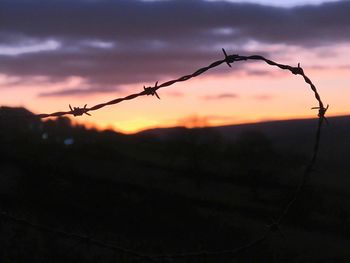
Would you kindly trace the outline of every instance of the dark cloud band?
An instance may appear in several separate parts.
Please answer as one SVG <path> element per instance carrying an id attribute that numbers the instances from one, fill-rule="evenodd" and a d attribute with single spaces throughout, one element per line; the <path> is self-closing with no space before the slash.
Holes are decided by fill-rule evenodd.
<path id="1" fill-rule="evenodd" d="M 80 76 L 92 85 L 118 85 L 130 83 L 151 82 L 163 76 L 172 76 L 187 73 L 199 66 L 219 57 L 218 46 L 229 45 L 241 47 L 249 40 L 266 43 L 279 43 L 295 45 L 303 47 L 311 47 L 350 41 L 350 35 L 344 32 L 350 32 L 349 0 L 315 6 L 304 6 L 289 8 L 268 7 L 255 4 L 243 4 L 224 2 L 210 2 L 198 0 L 186 0 L 146 2 L 133 0 L 109 1 L 79 1 L 55 0 L 45 1 L 23 0 L 2 1 L 0 12 L 0 45 L 5 46 L 27 45 L 53 40 L 60 44 L 53 50 L 44 50 L 19 54 L 15 56 L 0 55 L 0 73 L 22 77 L 31 76 L 46 76 L 54 80 L 64 79 L 70 76 Z M 238 50 L 230 50 L 238 53 L 245 50 L 241 48 Z"/>

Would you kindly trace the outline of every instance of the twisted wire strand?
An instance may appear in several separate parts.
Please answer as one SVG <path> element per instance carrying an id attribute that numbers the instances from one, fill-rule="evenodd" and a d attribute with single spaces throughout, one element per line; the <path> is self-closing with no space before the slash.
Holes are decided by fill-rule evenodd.
<path id="1" fill-rule="evenodd" d="M 318 107 L 314 107 L 314 109 L 319 109 L 319 117 L 324 118 L 325 113 L 327 109 L 325 107 L 315 86 L 309 78 L 305 74 L 299 63 L 297 67 L 277 63 L 264 57 L 259 55 L 243 56 L 236 54 L 231 55 L 227 55 L 226 51 L 223 48 L 224 59 L 216 61 L 205 67 L 203 67 L 191 74 L 185 75 L 176 79 L 164 82 L 158 85 L 158 80 L 154 86 L 146 87 L 144 85 L 144 90 L 138 93 L 131 94 L 127 96 L 114 99 L 110 101 L 103 103 L 98 104 L 88 109 L 86 103 L 83 108 L 77 107 L 72 108 L 69 104 L 70 111 L 61 111 L 48 114 L 41 114 L 35 115 L 40 118 L 57 117 L 67 115 L 80 116 L 84 114 L 88 114 L 91 110 L 92 111 L 98 110 L 104 107 L 117 104 L 127 100 L 132 100 L 140 96 L 155 95 L 160 98 L 157 92 L 158 90 L 172 85 L 178 82 L 182 82 L 198 76 L 204 73 L 210 69 L 217 67 L 223 63 L 226 63 L 230 68 L 232 63 L 240 61 L 254 60 L 258 60 L 263 61 L 270 65 L 279 67 L 280 69 L 287 70 L 296 75 L 301 75 L 314 93 L 314 95 L 319 104 Z"/>
<path id="2" fill-rule="evenodd" d="M 312 107 L 312 109 L 318 109 L 318 124 L 314 140 L 312 156 L 310 160 L 303 171 L 302 176 L 296 188 L 292 197 L 286 204 L 277 218 L 273 223 L 267 226 L 267 230 L 261 235 L 252 241 L 242 246 L 227 250 L 219 250 L 209 251 L 205 250 L 199 251 L 192 251 L 185 253 L 164 254 L 152 255 L 145 254 L 123 247 L 110 244 L 100 240 L 95 239 L 75 233 L 70 233 L 52 228 L 39 224 L 35 224 L 23 219 L 18 218 L 5 212 L 0 212 L 0 216 L 5 219 L 14 222 L 46 232 L 50 232 L 68 238 L 75 239 L 109 249 L 130 255 L 141 260 L 150 261 L 168 260 L 186 258 L 227 255 L 235 255 L 256 246 L 266 240 L 271 232 L 281 232 L 280 226 L 285 219 L 292 206 L 295 204 L 299 197 L 301 192 L 305 185 L 309 176 L 312 172 L 316 162 L 320 146 L 321 132 L 322 124 L 326 121 L 325 114 L 328 108 L 328 104 L 325 108 L 323 103 L 316 87 L 300 66 L 300 64 L 296 67 L 275 62 L 259 55 L 243 56 L 237 54 L 227 55 L 226 51 L 222 48 L 224 55 L 224 59 L 216 61 L 205 67 L 203 67 L 191 74 L 180 77 L 176 79 L 165 82 L 158 85 L 158 80 L 154 86 L 144 87 L 143 91 L 123 97 L 114 99 L 107 102 L 98 104 L 90 108 L 85 104 L 84 108 L 76 107 L 72 108 L 69 104 L 70 111 L 62 111 L 49 114 L 41 114 L 35 115 L 40 118 L 57 117 L 67 115 L 80 116 L 84 114 L 90 115 L 89 112 L 97 110 L 107 106 L 117 104 L 127 100 L 132 100 L 138 97 L 150 95 L 155 96 L 159 99 L 158 90 L 172 85 L 178 82 L 182 82 L 198 76 L 213 68 L 225 63 L 230 67 L 232 63 L 241 61 L 254 60 L 258 60 L 263 61 L 271 66 L 275 66 L 283 70 L 287 70 L 296 75 L 301 75 L 306 83 L 309 85 L 318 103 L 318 107 Z"/>

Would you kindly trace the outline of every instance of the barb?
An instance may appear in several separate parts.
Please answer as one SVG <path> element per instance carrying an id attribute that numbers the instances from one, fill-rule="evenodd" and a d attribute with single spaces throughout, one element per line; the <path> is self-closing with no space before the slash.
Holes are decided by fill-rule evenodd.
<path id="1" fill-rule="evenodd" d="M 82 116 L 84 114 L 91 116 L 92 115 L 88 113 L 87 104 L 85 104 L 85 105 L 83 108 L 75 107 L 74 108 L 73 110 L 70 104 L 69 107 L 73 116 Z"/>
<path id="2" fill-rule="evenodd" d="M 36 116 L 40 118 L 64 116 L 67 115 L 80 116 L 84 114 L 90 115 L 89 112 L 97 110 L 110 105 L 121 103 L 122 101 L 135 99 L 140 96 L 155 96 L 159 99 L 158 90 L 172 85 L 178 82 L 182 82 L 198 76 L 213 68 L 225 63 L 230 67 L 232 63 L 240 61 L 255 60 L 263 61 L 271 66 L 275 66 L 283 70 L 287 70 L 296 75 L 301 75 L 306 83 L 309 85 L 319 106 L 311 108 L 318 110 L 318 123 L 314 141 L 312 156 L 305 168 L 292 198 L 290 199 L 282 210 L 280 215 L 273 222 L 267 226 L 265 233 L 248 244 L 228 250 L 214 251 L 201 251 L 184 253 L 161 255 L 146 255 L 136 251 L 106 243 L 102 241 L 83 236 L 73 233 L 69 233 L 59 230 L 52 229 L 45 226 L 31 223 L 25 220 L 14 217 L 2 212 L 0 214 L 1 217 L 43 231 L 48 231 L 68 238 L 80 240 L 92 244 L 128 254 L 137 258 L 148 261 L 169 260 L 183 258 L 214 256 L 231 254 L 229 255 L 235 255 L 253 247 L 265 241 L 271 232 L 277 232 L 284 237 L 280 227 L 292 207 L 296 202 L 309 176 L 313 171 L 317 158 L 319 150 L 321 134 L 321 129 L 323 124 L 326 120 L 325 115 L 329 105 L 325 107 L 315 86 L 298 63 L 297 67 L 277 63 L 264 57 L 259 55 L 243 56 L 236 54 L 228 55 L 223 48 L 224 59 L 216 61 L 205 67 L 203 67 L 191 74 L 183 76 L 173 80 L 168 81 L 158 85 L 158 81 L 152 87 L 143 87 L 143 91 L 96 105 L 90 108 L 86 105 L 82 108 L 69 106 L 70 111 L 65 111 L 48 114 L 40 114 Z"/>
<path id="3" fill-rule="evenodd" d="M 152 96 L 156 95 L 157 98 L 160 99 L 159 95 L 157 93 L 158 86 L 156 85 L 158 85 L 158 81 L 156 82 L 154 87 L 145 87 L 144 85 L 143 89 L 144 87 L 144 92 L 146 92 L 146 95 L 152 95 Z"/>

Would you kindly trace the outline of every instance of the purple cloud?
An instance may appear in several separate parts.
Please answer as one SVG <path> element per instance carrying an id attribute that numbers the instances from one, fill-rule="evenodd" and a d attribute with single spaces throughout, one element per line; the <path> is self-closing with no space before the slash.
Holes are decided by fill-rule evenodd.
<path id="1" fill-rule="evenodd" d="M 271 7 L 255 4 L 233 3 L 222 1 L 213 2 L 198 0 L 154 1 L 150 2 L 125 0 L 115 1 L 52 0 L 48 1 L 22 0 L 5 0 L 1 2 L 0 18 L 0 73 L 25 79 L 40 76 L 47 77 L 48 81 L 62 81 L 72 76 L 82 77 L 87 84 L 95 88 L 55 91 L 46 91 L 40 96 L 53 96 L 72 95 L 76 92 L 88 93 L 114 91 L 109 87 L 133 83 L 145 83 L 186 74 L 222 56 L 220 48 L 225 46 L 229 53 L 245 53 L 244 44 L 251 40 L 261 43 L 268 43 L 292 45 L 310 48 L 336 43 L 350 41 L 350 30 L 349 1 L 342 1 L 314 6 L 300 6 L 292 8 Z M 218 69 L 215 73 L 228 72 L 224 69 Z M 255 50 L 260 54 L 270 56 L 261 50 Z M 256 71 L 250 74 L 266 74 Z"/>
<path id="2" fill-rule="evenodd" d="M 119 90 L 117 87 L 105 87 L 107 86 L 102 87 L 96 86 L 92 86 L 94 87 L 80 88 L 69 88 L 60 90 L 43 92 L 39 93 L 40 98 L 41 97 L 59 97 L 70 96 L 68 97 L 74 96 L 78 96 L 94 94 L 99 93 L 106 93 L 115 92 Z"/>
<path id="3" fill-rule="evenodd" d="M 237 99 L 239 96 L 237 94 L 233 93 L 221 93 L 223 94 L 213 95 L 208 95 L 203 97 L 204 100 L 214 100 L 231 99 Z"/>

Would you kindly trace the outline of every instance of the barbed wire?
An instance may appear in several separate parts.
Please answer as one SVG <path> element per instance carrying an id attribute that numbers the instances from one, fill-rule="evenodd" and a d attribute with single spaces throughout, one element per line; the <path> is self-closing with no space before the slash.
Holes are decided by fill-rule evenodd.
<path id="1" fill-rule="evenodd" d="M 278 63 L 259 55 L 243 56 L 237 54 L 227 55 L 225 49 L 222 49 L 224 55 L 224 59 L 216 61 L 205 67 L 199 69 L 193 73 L 188 75 L 183 76 L 173 80 L 167 81 L 158 85 L 158 80 L 154 86 L 150 86 L 148 87 L 144 86 L 142 91 L 138 93 L 131 94 L 127 96 L 118 98 L 107 102 L 98 104 L 90 108 L 87 108 L 87 103 L 83 108 L 77 107 L 72 108 L 69 104 L 70 111 L 61 111 L 48 114 L 41 114 L 35 115 L 40 118 L 57 117 L 67 115 L 80 116 L 84 114 L 87 114 L 92 111 L 98 110 L 104 107 L 117 104 L 127 100 L 132 100 L 138 97 L 142 96 L 155 95 L 159 100 L 160 98 L 157 92 L 158 90 L 172 85 L 178 82 L 182 82 L 198 76 L 204 73 L 210 69 L 217 67 L 223 63 L 226 63 L 230 68 L 232 63 L 240 61 L 255 60 L 260 60 L 265 62 L 270 65 L 279 67 L 284 70 L 288 70 L 295 75 L 301 75 L 304 79 L 306 83 L 310 85 L 310 87 L 314 93 L 315 97 L 318 102 L 318 107 L 313 107 L 313 109 L 319 109 L 319 118 L 324 118 L 325 113 L 328 107 L 326 109 L 315 86 L 309 78 L 305 75 L 303 70 L 300 66 L 300 62 L 297 67 L 295 67 Z"/>
<path id="2" fill-rule="evenodd" d="M 213 68 L 225 63 L 230 67 L 232 63 L 241 61 L 254 60 L 258 60 L 263 61 L 272 66 L 276 66 L 281 69 L 290 71 L 293 75 L 301 75 L 306 83 L 309 85 L 318 103 L 317 107 L 310 108 L 318 110 L 318 122 L 314 140 L 313 149 L 310 161 L 306 165 L 299 182 L 292 197 L 283 208 L 279 216 L 270 224 L 266 226 L 267 228 L 263 234 L 247 244 L 227 250 L 212 250 L 192 251 L 185 253 L 164 254 L 154 255 L 146 254 L 120 246 L 118 246 L 93 238 L 75 233 L 67 232 L 39 224 L 35 224 L 29 221 L 10 215 L 4 211 L 0 212 L 1 218 L 45 232 L 50 232 L 68 238 L 77 240 L 130 255 L 141 260 L 150 261 L 168 260 L 184 258 L 202 257 L 224 255 L 228 254 L 233 255 L 237 254 L 256 246 L 266 240 L 270 233 L 274 232 L 278 232 L 283 236 L 280 226 L 285 219 L 292 206 L 295 204 L 299 197 L 301 192 L 305 185 L 309 176 L 312 172 L 316 162 L 320 146 L 321 130 L 323 124 L 326 120 L 325 115 L 329 105 L 325 107 L 323 103 L 316 87 L 300 66 L 300 63 L 295 67 L 278 63 L 259 55 L 243 56 L 236 54 L 228 55 L 223 48 L 224 59 L 216 61 L 205 67 L 199 69 L 193 73 L 159 84 L 156 81 L 155 86 L 143 87 L 143 91 L 103 103 L 98 104 L 90 108 L 86 105 L 82 108 L 69 105 L 70 111 L 62 111 L 49 114 L 41 114 L 35 115 L 40 118 L 57 117 L 67 115 L 80 116 L 85 114 L 90 115 L 90 111 L 95 111 L 107 106 L 117 104 L 127 100 L 131 100 L 141 96 L 156 96 L 159 100 L 160 97 L 157 91 L 162 88 L 170 86 L 178 82 L 182 82 L 198 76 Z"/>

